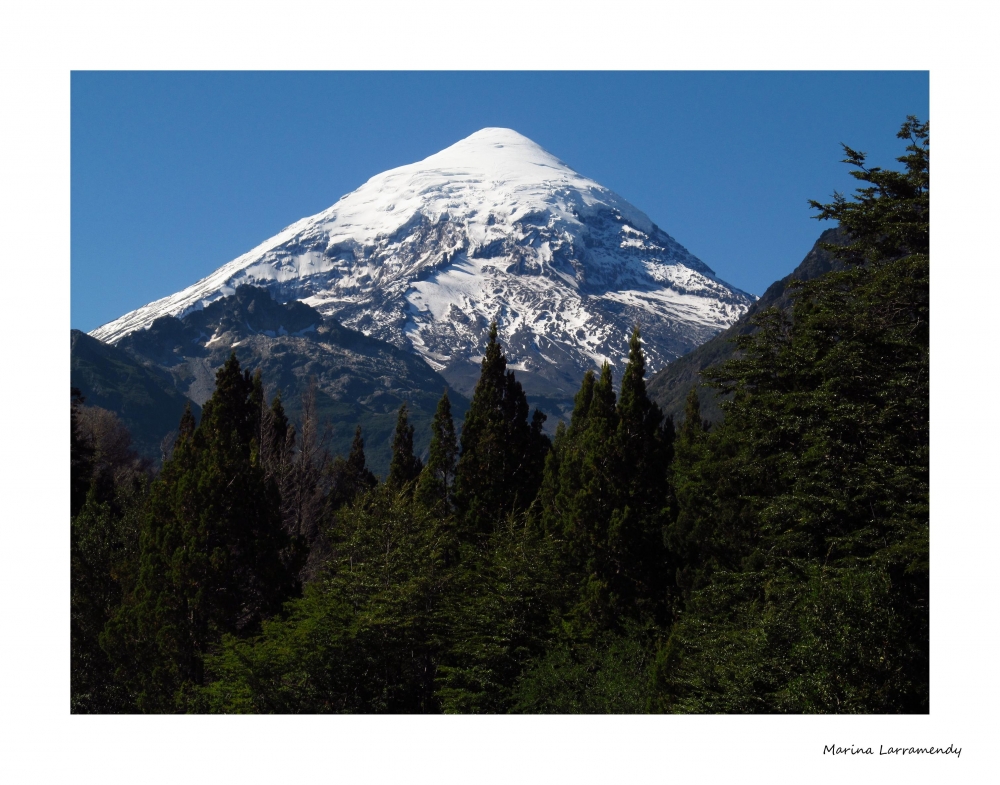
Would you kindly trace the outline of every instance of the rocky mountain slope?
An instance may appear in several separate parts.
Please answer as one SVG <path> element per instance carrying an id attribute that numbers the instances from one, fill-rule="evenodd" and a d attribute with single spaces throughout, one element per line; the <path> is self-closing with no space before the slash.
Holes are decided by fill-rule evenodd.
<path id="1" fill-rule="evenodd" d="M 120 339 L 116 348 L 153 370 L 169 375 L 176 389 L 202 405 L 213 392 L 215 374 L 233 351 L 245 369 L 260 370 L 270 399 L 280 389 L 286 411 L 294 422 L 301 417 L 303 395 L 314 378 L 318 420 L 333 424 L 331 451 L 347 455 L 356 423 L 362 426 L 370 469 L 385 475 L 391 454 L 391 442 L 399 406 L 406 401 L 415 430 L 415 448 L 419 454 L 430 441 L 430 422 L 447 382 L 416 355 L 342 325 L 301 302 L 277 303 L 264 288 L 242 285 L 233 293 L 181 318 L 162 315 L 145 330 L 134 331 Z M 463 396 L 452 391 L 450 395 L 455 418 L 463 417 L 468 405 Z"/>
<path id="2" fill-rule="evenodd" d="M 379 174 L 325 211 L 303 219 L 184 290 L 139 309 L 93 331 L 95 337 L 115 344 L 166 317 L 188 317 L 247 283 L 266 288 L 280 303 L 299 300 L 341 324 L 420 356 L 454 388 L 468 395 L 475 385 L 490 320 L 498 319 L 501 340 L 525 390 L 550 411 L 572 398 L 585 370 L 607 360 L 622 369 L 631 325 L 640 322 L 652 370 L 694 348 L 742 316 L 754 299 L 717 278 L 713 271 L 621 197 L 577 172 L 530 140 L 509 129 L 486 128 L 424 160 Z"/>
<path id="3" fill-rule="evenodd" d="M 648 386 L 649 394 L 661 407 L 666 415 L 672 416 L 676 422 L 682 420 L 687 396 L 693 387 L 697 387 L 702 416 L 712 421 L 719 421 L 722 417 L 717 393 L 712 389 L 702 386 L 701 371 L 725 361 L 735 354 L 733 339 L 740 335 L 750 334 L 755 329 L 751 323 L 755 315 L 771 307 L 787 310 L 791 307 L 792 299 L 788 287 L 793 280 L 811 280 L 839 267 L 839 263 L 830 252 L 820 246 L 825 243 L 838 244 L 844 241 L 842 230 L 838 227 L 824 231 L 801 263 L 787 276 L 772 284 L 736 323 L 659 371 L 650 380 Z"/>
<path id="4" fill-rule="evenodd" d="M 108 345 L 77 330 L 71 330 L 71 385 L 82 392 L 86 404 L 107 409 L 118 415 L 131 434 L 134 448 L 142 455 L 158 463 L 162 458 L 163 439 L 176 430 L 186 405 L 191 404 L 195 417 L 200 419 L 200 407 L 177 390 L 170 375 L 158 368 L 141 363 L 123 349 Z"/>

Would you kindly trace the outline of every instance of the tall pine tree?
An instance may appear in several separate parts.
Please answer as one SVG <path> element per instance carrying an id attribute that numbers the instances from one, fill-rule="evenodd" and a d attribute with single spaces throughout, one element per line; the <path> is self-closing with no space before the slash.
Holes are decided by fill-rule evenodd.
<path id="1" fill-rule="evenodd" d="M 379 481 L 367 467 L 361 426 L 358 424 L 347 459 L 339 456 L 335 459 L 331 467 L 331 485 L 328 501 L 329 509 L 334 512 L 339 508 L 352 502 L 359 495 L 375 487 Z"/>
<path id="2" fill-rule="evenodd" d="M 489 341 L 482 363 L 481 374 L 462 428 L 460 457 L 457 463 L 454 500 L 463 531 L 468 535 L 487 534 L 509 514 L 522 512 L 531 504 L 538 490 L 545 457 L 550 445 L 549 438 L 541 431 L 546 416 L 536 410 L 529 425 L 527 399 L 513 372 L 506 369 L 506 360 L 497 338 L 497 324 L 493 322 L 490 329 Z"/>
<path id="3" fill-rule="evenodd" d="M 678 445 L 678 534 L 700 558 L 682 613 L 658 659 L 658 706 L 670 711 L 924 712 L 928 707 L 929 275 L 929 191 L 927 125 L 909 117 L 898 135 L 909 142 L 900 172 L 865 167 L 865 155 L 844 147 L 853 175 L 864 184 L 851 201 L 837 194 L 831 204 L 813 203 L 822 218 L 839 220 L 850 241 L 845 248 L 830 247 L 848 266 L 798 287 L 790 319 L 774 310 L 758 316 L 756 334 L 739 339 L 740 355 L 710 375 L 730 399 L 724 404 L 725 420 L 703 440 L 683 429 Z M 688 448 L 701 441 L 700 454 Z"/>
<path id="4" fill-rule="evenodd" d="M 672 430 L 663 430 L 660 410 L 647 396 L 645 388 L 645 363 L 638 327 L 630 338 L 630 354 L 623 378 L 620 398 L 615 395 L 610 365 L 605 363 L 598 378 L 588 371 L 578 392 L 569 426 L 559 430 L 533 514 L 546 532 L 560 540 L 565 579 L 582 587 L 577 602 L 570 615 L 579 634 L 588 636 L 599 630 L 615 628 L 626 618 L 661 618 L 664 612 L 667 568 L 663 539 L 664 512 L 669 503 L 667 466 L 672 446 Z"/>
<path id="5" fill-rule="evenodd" d="M 423 468 L 420 458 L 413 454 L 413 441 L 414 427 L 408 423 L 407 408 L 405 402 L 400 408 L 392 445 L 392 455 L 388 476 L 386 482 L 392 488 L 398 491 L 403 489 L 418 478 Z"/>
<path id="6" fill-rule="evenodd" d="M 439 401 L 432 424 L 432 436 L 429 448 L 428 463 L 423 469 L 418 480 L 415 492 L 415 499 L 417 503 L 441 516 L 447 516 L 451 511 L 451 495 L 458 456 L 458 444 L 448 396 L 446 390 Z"/>
<path id="7" fill-rule="evenodd" d="M 203 661 L 207 651 L 227 633 L 246 635 L 258 630 L 261 621 L 276 612 L 295 591 L 295 581 L 280 556 L 288 540 L 282 528 L 277 484 L 265 476 L 259 441 L 262 391 L 259 383 L 243 372 L 234 353 L 216 375 L 216 390 L 203 409 L 202 422 L 196 429 L 189 410 L 182 417 L 177 445 L 151 490 L 140 542 L 141 554 L 137 586 L 107 627 L 102 643 L 115 654 L 123 676 L 130 682 L 141 710 L 158 712 L 184 709 L 192 689 L 204 683 Z"/>
<path id="8" fill-rule="evenodd" d="M 618 405 L 617 445 L 619 484 L 623 496 L 609 525 L 610 547 L 614 554 L 616 591 L 629 615 L 645 614 L 662 619 L 667 584 L 665 577 L 667 571 L 666 554 L 663 546 L 664 512 L 669 503 L 668 466 L 672 445 L 668 441 L 671 431 L 662 428 L 663 416 L 658 407 L 647 395 L 645 381 L 646 362 L 641 344 L 640 328 L 636 324 L 630 337 L 628 361 L 623 375 Z"/>

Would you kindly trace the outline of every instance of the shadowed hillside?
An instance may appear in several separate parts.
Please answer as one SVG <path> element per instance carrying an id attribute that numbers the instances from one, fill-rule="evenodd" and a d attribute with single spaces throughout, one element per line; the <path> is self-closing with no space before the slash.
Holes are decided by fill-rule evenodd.
<path id="1" fill-rule="evenodd" d="M 679 422 L 683 416 L 686 398 L 691 388 L 697 385 L 702 417 L 714 423 L 722 419 L 722 412 L 718 404 L 717 393 L 710 388 L 702 386 L 701 371 L 731 358 L 735 352 L 733 340 L 736 336 L 749 334 L 756 331 L 751 322 L 754 316 L 771 307 L 786 311 L 790 309 L 792 299 L 787 287 L 794 280 L 811 280 L 840 267 L 832 255 L 821 247 L 822 243 L 842 244 L 844 240 L 843 231 L 838 227 L 824 231 L 807 255 L 791 274 L 772 284 L 754 305 L 731 327 L 671 363 L 653 376 L 649 383 L 649 394 L 660 406 L 664 413 Z"/>

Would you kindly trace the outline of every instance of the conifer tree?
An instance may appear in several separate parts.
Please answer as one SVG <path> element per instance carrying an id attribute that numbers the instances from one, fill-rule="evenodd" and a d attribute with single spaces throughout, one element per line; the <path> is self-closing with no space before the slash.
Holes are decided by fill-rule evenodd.
<path id="1" fill-rule="evenodd" d="M 695 416 L 682 426 L 677 445 L 678 518 L 674 533 L 687 545 L 691 575 L 685 606 L 657 660 L 658 706 L 668 711 L 925 712 L 928 704 L 929 274 L 929 197 L 927 125 L 910 117 L 898 135 L 909 141 L 901 173 L 866 167 L 864 155 L 845 146 L 846 159 L 863 185 L 852 201 L 836 193 L 831 204 L 812 203 L 824 218 L 839 220 L 849 240 L 845 249 L 831 248 L 848 266 L 797 287 L 790 320 L 775 310 L 757 316 L 757 333 L 738 339 L 739 356 L 708 375 L 730 397 L 722 406 L 726 417 L 710 434 L 699 434 Z"/>
<path id="2" fill-rule="evenodd" d="M 432 436 L 429 448 L 428 462 L 421 473 L 415 491 L 415 501 L 426 509 L 434 511 L 441 515 L 448 515 L 451 510 L 451 491 L 454 480 L 458 451 L 458 445 L 451 410 L 450 402 L 446 389 L 438 404 L 432 424 Z"/>
<path id="3" fill-rule="evenodd" d="M 645 386 L 645 362 L 638 326 L 631 335 L 629 360 L 624 373 L 620 399 L 615 396 L 610 365 L 605 363 L 598 378 L 588 371 L 577 394 L 569 426 L 559 429 L 532 516 L 546 533 L 559 539 L 564 580 L 583 587 L 569 615 L 577 635 L 589 636 L 602 629 L 616 628 L 625 617 L 661 618 L 666 606 L 666 554 L 663 543 L 663 527 L 669 508 L 668 462 L 671 454 L 673 430 L 661 427 L 662 416 L 657 406 L 647 396 Z"/>
<path id="4" fill-rule="evenodd" d="M 102 644 L 114 652 L 144 711 L 171 711 L 184 707 L 191 690 L 204 682 L 203 658 L 224 633 L 251 634 L 295 592 L 295 581 L 280 556 L 288 540 L 282 529 L 277 484 L 265 477 L 258 441 L 262 406 L 260 386 L 243 370 L 233 354 L 216 375 L 216 390 L 203 409 L 202 423 L 196 428 L 189 410 L 182 417 L 177 444 L 151 491 L 140 543 L 141 553 L 137 587 L 107 628 Z"/>
<path id="5" fill-rule="evenodd" d="M 546 514 L 548 530 L 559 532 L 562 536 L 567 569 L 579 576 L 574 580 L 581 588 L 571 614 L 577 634 L 589 635 L 598 628 L 610 625 L 619 605 L 612 583 L 616 560 L 609 526 L 616 509 L 621 506 L 620 456 L 616 436 L 619 421 L 610 365 L 606 361 L 596 382 L 592 375 L 586 376 L 576 399 L 575 411 L 558 459 L 559 486 L 554 498 L 555 513 Z"/>
<path id="6" fill-rule="evenodd" d="M 288 603 L 286 617 L 266 622 L 261 635 L 248 640 L 228 636 L 207 664 L 214 679 L 199 695 L 198 710 L 219 712 L 334 713 L 418 713 L 441 711 L 435 693 L 438 661 L 442 644 L 438 609 L 447 573 L 441 567 L 435 528 L 430 514 L 383 484 L 338 511 L 338 541 L 323 579 L 309 584 L 303 597 Z"/>
<path id="7" fill-rule="evenodd" d="M 613 514 L 610 529 L 612 550 L 616 553 L 616 573 L 619 592 L 624 603 L 654 615 L 662 610 L 665 588 L 666 555 L 663 546 L 663 510 L 668 504 L 668 464 L 669 450 L 659 408 L 647 395 L 645 381 L 645 359 L 641 344 L 640 329 L 636 324 L 630 337 L 628 361 L 623 375 L 618 403 L 617 451 L 620 456 L 619 480 L 623 495 L 621 505 Z"/>
<path id="8" fill-rule="evenodd" d="M 589 411 L 594 395 L 596 380 L 594 372 L 588 369 L 584 375 L 581 388 L 574 397 L 574 406 L 568 427 L 563 421 L 557 427 L 552 449 L 546 457 L 541 486 L 532 508 L 532 521 L 548 535 L 560 540 L 564 534 L 564 516 L 569 499 L 567 495 L 580 486 L 580 441 L 586 428 Z"/>
<path id="9" fill-rule="evenodd" d="M 334 511 L 346 504 L 350 504 L 358 495 L 376 486 L 378 482 L 373 473 L 367 468 L 361 426 L 357 425 L 351 448 L 346 460 L 340 456 L 335 459 L 331 468 L 331 488 L 329 498 L 330 509 Z"/>
<path id="10" fill-rule="evenodd" d="M 659 408 L 647 395 L 645 381 L 646 361 L 642 350 L 639 324 L 636 324 L 630 336 L 628 361 L 622 378 L 620 395 L 618 400 L 619 418 L 619 430 L 621 437 L 630 447 L 638 449 L 642 459 L 654 450 L 653 444 L 656 439 L 662 418 Z"/>
<path id="11" fill-rule="evenodd" d="M 423 468 L 420 458 L 415 456 L 413 452 L 413 441 L 414 427 L 408 423 L 407 408 L 405 403 L 400 406 L 392 447 L 392 455 L 388 477 L 386 483 L 394 489 L 400 490 L 417 479 Z"/>
<path id="12" fill-rule="evenodd" d="M 709 474 L 705 462 L 711 459 L 708 449 L 708 424 L 701 416 L 697 388 L 692 387 L 686 399 L 684 415 L 676 435 L 670 481 L 671 499 L 671 513 L 668 520 L 665 539 L 675 564 L 669 579 L 681 593 L 700 583 L 706 564 L 712 562 L 716 555 L 709 539 L 710 530 L 705 522 L 715 519 L 713 502 L 718 498 L 713 492 L 714 473 Z"/>
<path id="13" fill-rule="evenodd" d="M 531 504 L 538 490 L 545 455 L 551 444 L 541 429 L 545 416 L 537 410 L 529 425 L 527 399 L 513 371 L 506 371 L 506 359 L 497 340 L 497 326 L 495 320 L 491 326 L 488 345 L 482 363 L 482 370 L 462 429 L 461 442 L 462 451 L 456 467 L 455 502 L 464 531 L 470 534 L 487 533 L 508 514 L 523 511 Z"/>
<path id="14" fill-rule="evenodd" d="M 136 711 L 134 701 L 125 684 L 115 677 L 115 665 L 100 645 L 101 633 L 134 580 L 138 553 L 139 526 L 148 487 L 148 462 L 132 451 L 129 431 L 112 412 L 95 407 L 78 408 L 76 404 L 83 399 L 74 389 L 72 473 L 73 493 L 85 493 L 83 505 L 74 510 L 70 522 L 71 590 L 70 594 L 71 670 L 70 708 L 73 713 L 111 713 Z"/>

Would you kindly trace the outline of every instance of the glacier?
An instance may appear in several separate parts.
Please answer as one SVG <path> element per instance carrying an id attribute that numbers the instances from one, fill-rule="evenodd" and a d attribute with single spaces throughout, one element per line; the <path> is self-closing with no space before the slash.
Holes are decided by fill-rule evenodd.
<path id="1" fill-rule="evenodd" d="M 529 139 L 510 129 L 486 128 L 423 160 L 378 174 L 322 212 L 299 221 L 180 292 L 148 304 L 92 331 L 91 336 L 112 344 L 164 315 L 183 316 L 249 284 L 267 288 L 281 303 L 298 299 L 350 327 L 416 353 L 466 396 L 474 387 L 491 320 L 496 319 L 508 360 L 529 394 L 565 403 L 572 398 L 585 371 L 607 361 L 617 370 L 623 369 L 632 325 L 641 326 L 649 371 L 654 371 L 736 322 L 756 298 L 720 280 L 712 270 L 622 197 L 579 173 Z"/>

